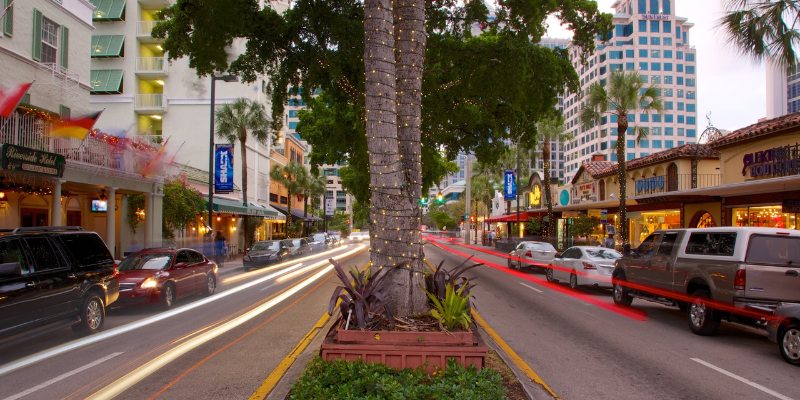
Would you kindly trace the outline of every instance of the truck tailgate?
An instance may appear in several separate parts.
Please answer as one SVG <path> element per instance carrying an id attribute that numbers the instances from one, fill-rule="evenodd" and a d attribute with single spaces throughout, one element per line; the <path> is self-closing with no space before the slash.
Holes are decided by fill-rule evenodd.
<path id="1" fill-rule="evenodd" d="M 745 297 L 755 299 L 774 300 L 796 302 L 800 301 L 800 237 L 794 236 L 754 235 L 751 238 L 746 259 L 746 274 Z"/>

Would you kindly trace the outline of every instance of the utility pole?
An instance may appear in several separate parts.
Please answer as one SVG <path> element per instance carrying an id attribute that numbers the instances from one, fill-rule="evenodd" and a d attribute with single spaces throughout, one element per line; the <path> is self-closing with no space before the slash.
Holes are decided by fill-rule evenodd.
<path id="1" fill-rule="evenodd" d="M 470 166 L 471 162 L 471 158 L 469 153 L 466 154 L 465 165 L 466 189 L 465 208 L 465 212 L 466 216 L 465 221 L 465 230 L 464 243 L 469 245 L 470 241 L 471 221 L 471 170 Z"/>

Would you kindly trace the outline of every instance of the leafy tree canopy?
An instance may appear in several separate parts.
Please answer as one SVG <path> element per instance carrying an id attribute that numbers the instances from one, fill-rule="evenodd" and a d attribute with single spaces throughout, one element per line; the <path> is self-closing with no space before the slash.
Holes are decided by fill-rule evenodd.
<path id="1" fill-rule="evenodd" d="M 546 32 L 546 17 L 555 15 L 574 32 L 574 41 L 588 52 L 594 48 L 594 38 L 611 30 L 611 15 L 599 13 L 595 2 L 587 0 L 506 0 L 494 5 L 494 18 L 489 18 L 489 10 L 482 1 L 434 0 L 426 3 L 428 37 L 423 82 L 422 144 L 423 186 L 440 180 L 452 166 L 445 162 L 461 151 L 473 151 L 481 161 L 495 159 L 506 150 L 504 139 L 535 145 L 536 122 L 554 109 L 558 94 L 566 87 L 577 91 L 578 77 L 564 50 L 553 50 L 535 45 Z M 259 9 L 255 0 L 179 0 L 162 12 L 163 21 L 154 30 L 154 36 L 166 38 L 163 46 L 171 58 L 188 57 L 191 66 L 202 75 L 225 71 L 251 81 L 263 74 L 270 78 L 272 102 L 272 130 L 281 129 L 284 106 L 290 93 L 300 93 L 312 111 L 303 115 L 296 130 L 313 146 L 312 163 L 348 162 L 350 169 L 341 174 L 346 185 L 361 202 L 367 199 L 367 157 L 364 124 L 363 2 L 355 0 L 297 0 L 283 15 L 270 8 Z M 233 58 L 229 54 L 232 47 L 241 45 L 246 40 L 245 52 Z"/>
<path id="2" fill-rule="evenodd" d="M 181 181 L 178 180 L 166 181 L 163 188 L 164 195 L 163 202 L 163 236 L 170 239 L 174 236 L 174 232 L 183 230 L 196 216 L 204 211 L 205 205 L 204 199 L 198 191 L 190 187 L 185 186 Z"/>

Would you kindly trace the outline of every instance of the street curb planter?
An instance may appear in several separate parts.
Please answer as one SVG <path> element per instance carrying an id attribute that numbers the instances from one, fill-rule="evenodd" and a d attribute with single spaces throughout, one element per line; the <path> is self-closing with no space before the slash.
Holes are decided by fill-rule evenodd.
<path id="1" fill-rule="evenodd" d="M 338 330 L 329 332 L 322 344 L 320 354 L 323 360 L 328 361 L 342 359 L 350 361 L 362 360 L 368 363 L 380 363 L 396 369 L 423 367 L 430 374 L 447 367 L 447 359 L 454 359 L 457 364 L 465 367 L 472 366 L 479 370 L 484 367 L 488 348 L 479 336 L 470 332 L 415 332 Z M 340 342 L 339 337 L 344 338 Z"/>

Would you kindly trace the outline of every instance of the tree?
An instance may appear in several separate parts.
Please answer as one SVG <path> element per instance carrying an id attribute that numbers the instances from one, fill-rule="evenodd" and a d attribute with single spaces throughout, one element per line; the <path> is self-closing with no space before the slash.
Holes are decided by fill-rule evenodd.
<path id="1" fill-rule="evenodd" d="M 639 111 L 647 114 L 651 112 L 661 112 L 663 108 L 659 87 L 652 85 L 645 87 L 638 73 L 634 71 L 629 72 L 613 71 L 609 79 L 608 89 L 597 81 L 588 88 L 586 95 L 586 105 L 581 111 L 581 119 L 585 127 L 589 127 L 593 124 L 599 124 L 602 115 L 617 116 L 617 141 L 616 145 L 617 169 L 617 179 L 619 183 L 619 228 L 623 246 L 627 245 L 629 241 L 628 226 L 626 210 L 627 189 L 626 154 L 626 132 L 629 126 L 628 115 Z M 647 129 L 633 126 L 634 131 L 637 135 L 637 141 L 647 137 Z"/>
<path id="2" fill-rule="evenodd" d="M 273 116 L 281 117 L 287 96 L 301 86 L 307 103 L 317 88 L 330 97 L 331 114 L 343 117 L 335 125 L 363 126 L 363 136 L 350 132 L 337 143 L 332 135 L 305 138 L 324 155 L 311 157 L 333 158 L 333 152 L 353 157 L 370 172 L 360 182 L 369 183 L 371 236 L 371 259 L 375 268 L 403 261 L 411 263 L 402 276 L 390 276 L 389 303 L 396 315 L 412 315 L 426 308 L 425 296 L 414 281 L 420 279 L 422 250 L 418 229 L 419 213 L 416 194 L 424 184 L 421 168 L 436 170 L 443 165 L 440 149 L 447 144 L 446 156 L 474 147 L 479 159 L 491 158 L 502 150 L 504 137 L 523 140 L 535 132 L 535 119 L 552 109 L 564 86 L 578 88 L 578 78 L 565 51 L 547 49 L 534 44 L 545 33 L 545 19 L 556 14 L 575 32 L 574 40 L 586 50 L 597 35 L 611 30 L 611 15 L 600 14 L 595 3 L 582 0 L 536 0 L 500 2 L 495 9 L 496 20 L 489 21 L 487 8 L 482 1 L 457 2 L 447 1 L 426 3 L 421 0 L 333 0 L 329 1 L 299 0 L 282 16 L 269 8 L 260 8 L 255 0 L 235 0 L 197 4 L 197 0 L 179 0 L 161 13 L 164 21 L 153 30 L 156 37 L 166 37 L 164 45 L 171 59 L 187 56 L 200 75 L 229 70 L 251 82 L 259 73 L 271 76 Z M 247 38 L 247 50 L 230 63 L 226 50 L 237 38 Z M 490 27 L 484 36 L 472 37 L 472 26 L 482 21 Z M 273 130 L 279 130 L 282 118 L 273 118 Z"/>
<path id="3" fill-rule="evenodd" d="M 283 165 L 275 165 L 270 172 L 271 179 L 283 186 L 287 191 L 287 227 L 292 226 L 292 214 L 291 210 L 292 198 L 297 195 L 303 193 L 304 188 L 303 184 L 307 171 L 304 166 L 296 162 L 290 162 L 289 164 Z"/>
<path id="4" fill-rule="evenodd" d="M 488 175 L 484 174 L 478 174 L 471 177 L 471 195 L 473 200 L 478 204 L 483 204 L 484 217 L 488 218 L 495 193 L 495 189 Z M 476 222 L 475 227 L 475 236 L 477 239 L 477 233 L 478 225 Z M 478 211 L 478 207 L 475 207 L 475 216 L 479 215 Z"/>
<path id="5" fill-rule="evenodd" d="M 570 231 L 573 237 L 584 237 L 588 238 L 597 228 L 601 221 L 595 217 L 589 217 L 585 215 L 582 215 L 577 218 L 574 218 L 570 227 Z"/>
<path id="6" fill-rule="evenodd" d="M 551 189 L 551 142 L 556 141 L 562 143 L 566 141 L 572 140 L 572 135 L 565 131 L 562 118 L 554 116 L 543 120 L 537 124 L 537 129 L 542 142 L 543 180 L 543 188 L 545 203 L 547 210 L 547 220 L 545 226 L 544 236 L 551 239 L 555 237 L 555 220 L 553 212 L 553 205 Z"/>
<path id="7" fill-rule="evenodd" d="M 719 20 L 719 25 L 726 33 L 741 53 L 756 60 L 769 60 L 787 68 L 793 67 L 798 62 L 798 55 L 796 49 L 800 44 L 800 33 L 797 29 L 800 18 L 800 3 L 796 0 L 727 0 L 725 4 L 726 12 L 723 18 Z"/>
<path id="8" fill-rule="evenodd" d="M 317 199 L 325 193 L 325 188 L 326 180 L 322 177 L 316 174 L 306 173 L 303 183 L 304 211 L 304 218 L 306 218 L 308 214 L 309 201 L 312 199 Z M 324 203 L 323 206 L 323 219 L 324 217 Z"/>
<path id="9" fill-rule="evenodd" d="M 205 206 L 204 200 L 200 193 L 196 190 L 186 186 L 179 180 L 172 180 L 164 183 L 163 190 L 164 195 L 163 204 L 162 230 L 164 238 L 174 238 L 174 231 L 183 231 L 188 224 L 195 219 L 197 215 L 203 213 Z"/>

